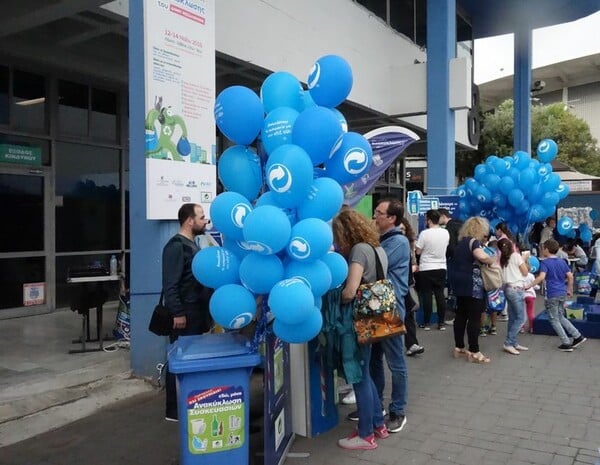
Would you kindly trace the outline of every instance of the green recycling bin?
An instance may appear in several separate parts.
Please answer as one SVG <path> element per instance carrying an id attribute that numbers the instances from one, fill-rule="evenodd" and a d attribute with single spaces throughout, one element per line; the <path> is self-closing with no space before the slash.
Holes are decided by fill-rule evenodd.
<path id="1" fill-rule="evenodd" d="M 249 381 L 252 370 L 261 360 L 259 354 L 251 352 L 249 341 L 242 335 L 231 333 L 182 336 L 169 347 L 168 354 L 169 370 L 176 375 L 180 440 L 181 465 L 201 464 L 247 464 L 249 460 Z"/>

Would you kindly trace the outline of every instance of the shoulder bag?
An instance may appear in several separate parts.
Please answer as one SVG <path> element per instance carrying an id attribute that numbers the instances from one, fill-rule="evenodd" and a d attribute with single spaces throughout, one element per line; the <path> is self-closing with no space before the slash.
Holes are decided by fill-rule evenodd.
<path id="1" fill-rule="evenodd" d="M 483 282 L 483 286 L 485 291 L 491 291 L 503 288 L 502 272 L 499 267 L 494 265 L 490 265 L 479 262 L 479 260 L 473 260 L 479 266 L 481 275 Z M 476 238 L 472 238 L 469 243 L 469 249 L 472 254 L 472 245 Z"/>
<path id="2" fill-rule="evenodd" d="M 384 277 L 383 269 L 376 249 L 372 246 L 376 262 L 377 280 L 372 283 L 364 283 L 359 286 L 355 300 L 353 312 L 355 333 L 359 344 L 370 344 L 393 336 L 405 334 L 407 330 L 397 310 L 397 301 L 392 283 Z"/>
<path id="3" fill-rule="evenodd" d="M 167 307 L 163 303 L 164 292 L 161 291 L 159 302 L 154 309 L 148 327 L 149 331 L 159 336 L 165 336 L 170 335 L 173 327 L 173 319 Z"/>

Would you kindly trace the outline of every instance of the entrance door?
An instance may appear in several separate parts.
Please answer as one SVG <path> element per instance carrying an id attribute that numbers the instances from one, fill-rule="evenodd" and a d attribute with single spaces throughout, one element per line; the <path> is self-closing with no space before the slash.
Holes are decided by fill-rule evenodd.
<path id="1" fill-rule="evenodd" d="M 48 250 L 52 239 L 50 230 L 53 230 L 46 200 L 49 192 L 49 175 L 46 167 L 8 167 L 0 164 L 0 287 L 0 319 L 50 312 L 53 307 L 54 288 Z"/>

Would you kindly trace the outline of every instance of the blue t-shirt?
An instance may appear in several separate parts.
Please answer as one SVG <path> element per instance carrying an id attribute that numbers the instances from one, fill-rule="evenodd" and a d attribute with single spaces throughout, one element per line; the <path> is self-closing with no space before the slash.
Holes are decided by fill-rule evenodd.
<path id="1" fill-rule="evenodd" d="M 545 279 L 546 283 L 546 294 L 548 298 L 558 297 L 566 295 L 566 275 L 571 271 L 568 265 L 563 259 L 556 257 L 550 257 L 540 261 L 540 271 L 546 273 Z"/>

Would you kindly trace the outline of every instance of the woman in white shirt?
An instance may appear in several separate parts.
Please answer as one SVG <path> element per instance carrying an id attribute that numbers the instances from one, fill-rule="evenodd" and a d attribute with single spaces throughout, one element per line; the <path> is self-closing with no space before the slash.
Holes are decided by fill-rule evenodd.
<path id="1" fill-rule="evenodd" d="M 518 344 L 517 337 L 525 319 L 524 281 L 528 273 L 528 269 L 519 252 L 514 251 L 512 242 L 507 239 L 501 239 L 498 243 L 504 286 L 504 290 L 507 302 L 508 315 L 507 334 L 503 348 L 505 352 L 515 355 L 519 355 L 521 351 L 525 351 L 529 349 Z"/>

